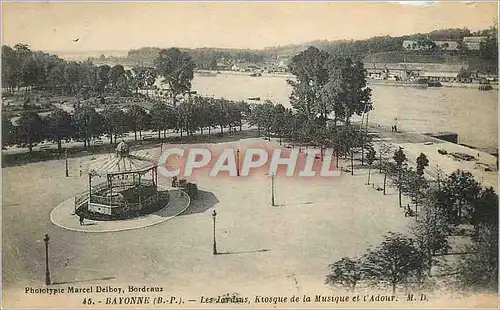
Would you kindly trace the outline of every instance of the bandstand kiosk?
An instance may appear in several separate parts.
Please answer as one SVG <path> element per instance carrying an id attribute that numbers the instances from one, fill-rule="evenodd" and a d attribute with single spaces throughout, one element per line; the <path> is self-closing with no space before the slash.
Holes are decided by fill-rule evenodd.
<path id="1" fill-rule="evenodd" d="M 106 219 L 121 218 L 147 213 L 149 209 L 154 210 L 160 201 L 157 183 L 158 179 L 157 166 L 152 160 L 136 155 L 131 155 L 128 145 L 122 141 L 117 145 L 115 154 L 93 162 L 89 165 L 88 176 L 88 186 L 89 190 L 79 195 L 75 196 L 75 213 L 79 214 L 83 213 L 94 217 Z"/>

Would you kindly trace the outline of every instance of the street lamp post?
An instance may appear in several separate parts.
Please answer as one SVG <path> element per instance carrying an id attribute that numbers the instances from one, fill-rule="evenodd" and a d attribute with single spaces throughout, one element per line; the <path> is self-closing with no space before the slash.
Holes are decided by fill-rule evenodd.
<path id="1" fill-rule="evenodd" d="M 45 242 L 46 256 L 46 265 L 45 280 L 45 284 L 50 286 L 51 282 L 49 269 L 48 256 L 48 250 L 49 238 L 48 234 L 45 234 L 43 241 Z"/>
<path id="2" fill-rule="evenodd" d="M 69 177 L 68 162 L 68 153 L 66 148 L 65 151 L 65 173 L 66 177 Z"/>
<path id="3" fill-rule="evenodd" d="M 273 207 L 274 205 L 275 207 L 275 202 L 274 187 L 274 182 L 275 176 L 273 172 L 271 175 L 272 185 L 271 183 L 272 187 L 271 185 L 272 193 L 272 198 L 271 196 L 272 200 L 271 202 Z"/>
<path id="4" fill-rule="evenodd" d="M 237 176 L 240 176 L 240 163 L 239 159 L 240 157 L 239 155 L 240 151 L 238 148 L 236 151 L 236 162 Z"/>
<path id="5" fill-rule="evenodd" d="M 216 241 L 215 228 L 216 220 L 216 216 L 217 214 L 215 210 L 214 209 L 212 213 L 213 221 L 213 255 L 217 255 Z"/>

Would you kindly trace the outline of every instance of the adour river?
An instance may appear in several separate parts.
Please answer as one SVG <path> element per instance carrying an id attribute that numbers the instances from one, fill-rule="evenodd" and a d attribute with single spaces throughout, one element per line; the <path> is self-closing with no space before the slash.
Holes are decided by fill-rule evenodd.
<path id="1" fill-rule="evenodd" d="M 460 142 L 490 152 L 496 151 L 498 144 L 498 90 L 486 91 L 480 91 L 475 88 L 465 88 L 447 87 L 422 89 L 413 87 L 398 87 L 379 85 L 370 85 L 374 110 L 370 112 L 369 119 L 371 124 L 394 125 L 394 119 L 398 118 L 398 130 L 423 133 L 428 132 L 450 131 L 458 133 Z M 245 100 L 251 97 L 258 97 L 262 100 L 268 99 L 276 103 L 281 103 L 286 107 L 290 107 L 289 98 L 291 89 L 286 82 L 287 78 L 283 76 L 270 76 L 252 77 L 244 75 L 222 73 L 211 77 L 195 75 L 192 85 L 192 89 L 202 95 L 221 97 L 233 100 Z"/>

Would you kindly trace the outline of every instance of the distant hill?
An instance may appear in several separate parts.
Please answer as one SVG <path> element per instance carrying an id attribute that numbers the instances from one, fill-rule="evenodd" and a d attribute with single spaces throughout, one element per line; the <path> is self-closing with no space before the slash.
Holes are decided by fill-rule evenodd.
<path id="1" fill-rule="evenodd" d="M 470 62 L 472 67 L 484 67 L 489 65 L 480 61 L 476 52 L 460 53 L 456 51 L 406 51 L 403 47 L 403 40 L 431 40 L 435 41 L 444 40 L 461 42 L 465 36 L 491 34 L 492 29 L 483 30 L 473 33 L 467 28 L 452 28 L 432 31 L 428 33 L 421 33 L 396 37 L 386 36 L 379 36 L 363 40 L 338 40 L 334 41 L 320 40 L 297 44 L 269 47 L 262 50 L 214 48 L 181 49 L 191 55 L 198 69 L 212 70 L 222 67 L 230 67 L 233 63 L 242 62 L 260 64 L 277 62 L 277 59 L 288 59 L 311 46 L 313 46 L 339 56 L 347 57 L 366 62 L 401 62 L 405 61 L 417 63 L 421 62 L 442 63 L 459 63 Z M 126 57 L 92 58 L 92 61 L 104 63 L 119 63 L 129 66 L 152 66 L 154 60 L 161 49 L 157 47 L 146 47 L 138 49 L 130 50 Z M 492 68 L 496 68 L 496 64 L 490 64 Z"/>

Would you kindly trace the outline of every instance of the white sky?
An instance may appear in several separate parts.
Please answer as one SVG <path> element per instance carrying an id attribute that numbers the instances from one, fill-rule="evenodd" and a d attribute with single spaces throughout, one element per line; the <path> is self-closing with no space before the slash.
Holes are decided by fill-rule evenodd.
<path id="1" fill-rule="evenodd" d="M 399 35 L 429 31 L 441 28 L 467 27 L 472 30 L 487 28 L 496 20 L 498 9 L 496 2 L 441 2 L 430 4 L 428 0 L 418 5 L 405 5 L 392 2 L 318 2 L 313 3 L 297 2 L 190 2 L 152 2 L 146 3 L 128 2 L 58 3 L 54 2 L 2 3 L 2 44 L 13 45 L 20 42 L 29 44 L 31 48 L 49 51 L 78 51 L 125 50 L 147 46 L 262 48 L 268 46 L 301 43 L 313 40 L 358 39 L 381 35 Z M 79 38 L 79 42 L 72 42 L 74 38 Z"/>

